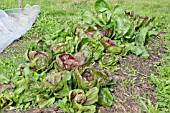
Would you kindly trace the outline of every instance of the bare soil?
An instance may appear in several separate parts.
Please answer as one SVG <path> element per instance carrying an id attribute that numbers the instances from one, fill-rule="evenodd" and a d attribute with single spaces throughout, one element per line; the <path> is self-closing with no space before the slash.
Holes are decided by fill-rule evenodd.
<path id="1" fill-rule="evenodd" d="M 157 66 L 162 65 L 160 64 L 161 56 L 158 55 L 161 54 L 159 53 L 164 54 L 166 45 L 162 41 L 161 39 L 152 36 L 151 41 L 148 45 L 148 46 L 153 49 L 149 51 L 150 55 L 148 59 L 137 56 L 133 54 L 128 54 L 125 58 L 121 58 L 119 62 L 120 69 L 113 75 L 113 78 L 115 78 L 117 82 L 113 87 L 114 89 L 113 95 L 115 96 L 115 101 L 111 107 L 98 107 L 101 109 L 101 113 L 137 113 L 140 109 L 140 103 L 138 97 L 142 98 L 143 101 L 147 102 L 147 99 L 151 101 L 153 105 L 157 102 L 154 95 L 155 86 L 150 82 L 150 75 L 153 74 L 157 75 Z M 131 71 L 129 70 L 133 70 L 133 74 Z"/>

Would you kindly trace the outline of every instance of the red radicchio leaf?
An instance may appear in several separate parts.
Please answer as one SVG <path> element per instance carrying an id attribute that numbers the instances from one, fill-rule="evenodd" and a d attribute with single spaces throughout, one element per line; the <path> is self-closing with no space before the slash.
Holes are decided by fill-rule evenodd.
<path id="1" fill-rule="evenodd" d="M 87 35 L 89 38 L 92 38 L 95 32 L 88 32 Z"/>
<path id="2" fill-rule="evenodd" d="M 72 102 L 74 98 L 78 104 L 83 104 L 86 100 L 86 96 L 81 92 L 78 93 L 74 92 L 71 94 L 71 100 Z"/>
<path id="3" fill-rule="evenodd" d="M 63 63 L 64 66 L 66 70 L 71 70 L 71 67 L 77 67 L 78 65 L 78 64 L 75 60 L 75 59 L 72 55 L 68 54 L 63 54 L 59 56 L 59 57 Z"/>
<path id="4" fill-rule="evenodd" d="M 131 13 L 131 17 L 135 18 L 135 14 L 133 10 Z"/>
<path id="5" fill-rule="evenodd" d="M 159 31 L 157 35 L 160 37 L 164 36 L 165 33 L 167 33 L 163 31 Z"/>
<path id="6" fill-rule="evenodd" d="M 109 37 L 113 32 L 113 28 L 104 29 L 99 27 L 100 28 L 98 28 L 102 36 L 104 36 Z"/>
<path id="7" fill-rule="evenodd" d="M 73 55 L 73 56 L 79 64 L 79 66 L 84 64 L 85 62 L 85 57 L 83 52 L 79 52 Z"/>
<path id="8" fill-rule="evenodd" d="M 93 80 L 94 80 L 94 76 L 91 72 L 90 69 L 86 69 L 81 76 L 82 76 L 82 79 L 89 82 Z"/>
<path id="9" fill-rule="evenodd" d="M 80 104 L 84 103 L 85 99 L 85 97 L 81 92 L 77 94 L 76 93 L 75 99 L 78 104 Z"/>
<path id="10" fill-rule="evenodd" d="M 115 42 L 109 39 L 108 42 L 110 45 L 115 46 L 117 45 Z"/>
<path id="11" fill-rule="evenodd" d="M 75 59 L 72 55 L 68 54 L 65 53 L 65 54 L 60 55 L 59 57 L 62 61 L 63 62 L 66 60 L 71 59 L 75 60 Z"/>
<path id="12" fill-rule="evenodd" d="M 33 60 L 36 56 L 40 56 L 42 58 L 47 58 L 48 56 L 48 54 L 46 52 L 42 51 L 37 51 L 33 53 L 30 55 L 30 60 Z"/>
<path id="13" fill-rule="evenodd" d="M 102 36 L 106 36 L 107 32 L 107 30 L 103 29 L 101 29 L 100 32 Z"/>
<path id="14" fill-rule="evenodd" d="M 146 20 L 148 19 L 148 16 L 142 16 L 139 18 Z"/>
<path id="15" fill-rule="evenodd" d="M 84 64 L 85 60 L 85 58 L 83 56 L 84 54 L 80 52 L 77 53 L 73 55 L 68 54 L 66 53 L 59 56 L 59 57 L 61 60 L 66 70 L 70 70 L 74 67 L 77 67 Z"/>
<path id="16" fill-rule="evenodd" d="M 32 51 L 30 55 L 29 53 L 29 59 L 32 60 L 34 59 L 36 52 L 34 51 L 33 53 Z"/>
<path id="17" fill-rule="evenodd" d="M 126 12 L 126 14 L 125 12 L 126 16 L 130 16 L 130 12 Z"/>
<path id="18" fill-rule="evenodd" d="M 36 53 L 39 54 L 41 58 L 45 58 L 48 57 L 47 53 L 43 52 L 44 51 L 40 51 Z"/>
<path id="19" fill-rule="evenodd" d="M 125 15 L 128 16 L 135 18 L 136 17 L 134 11 L 130 12 L 125 12 Z"/>
<path id="20" fill-rule="evenodd" d="M 112 40 L 106 37 L 103 37 L 101 40 L 101 44 L 105 47 L 103 48 L 107 48 L 109 46 L 117 46 L 116 42 L 115 42 Z"/>
<path id="21" fill-rule="evenodd" d="M 89 38 L 92 38 L 93 34 L 94 35 L 97 28 L 93 26 L 89 26 L 83 30 L 85 31 L 85 32 Z"/>

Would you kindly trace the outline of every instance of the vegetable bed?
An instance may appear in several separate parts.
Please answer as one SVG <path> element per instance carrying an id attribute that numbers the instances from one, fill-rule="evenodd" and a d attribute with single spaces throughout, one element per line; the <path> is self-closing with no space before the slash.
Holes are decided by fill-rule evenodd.
<path id="1" fill-rule="evenodd" d="M 32 45 L 29 50 L 26 51 L 25 56 L 25 62 L 19 65 L 14 77 L 11 82 L 0 90 L 0 109 L 6 106 L 13 106 L 20 109 L 26 109 L 32 106 L 37 106 L 41 108 L 48 107 L 52 104 L 54 104 L 61 108 L 65 112 L 80 112 L 95 113 L 97 105 L 104 106 L 112 106 L 114 99 L 112 93 L 115 81 L 112 76 L 114 71 L 117 70 L 117 63 L 119 62 L 119 58 L 131 53 L 147 58 L 150 57 L 145 47 L 150 37 L 156 35 L 154 26 L 152 23 L 154 19 L 146 16 L 141 16 L 137 15 L 133 12 L 128 12 L 117 5 L 111 8 L 104 0 L 97 0 L 94 5 L 94 7 L 91 11 L 83 12 L 82 15 L 82 21 L 76 24 L 74 23 L 66 22 L 67 27 L 59 30 L 54 33 L 43 37 Z"/>

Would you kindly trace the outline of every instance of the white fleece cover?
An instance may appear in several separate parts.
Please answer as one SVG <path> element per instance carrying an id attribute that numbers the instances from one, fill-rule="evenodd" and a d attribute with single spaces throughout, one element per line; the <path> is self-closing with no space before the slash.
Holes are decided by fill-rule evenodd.
<path id="1" fill-rule="evenodd" d="M 40 11 L 40 6 L 36 5 L 32 6 L 31 8 L 31 6 L 27 4 L 24 8 L 21 9 L 21 8 L 8 9 L 4 11 L 2 10 L 0 10 L 0 52 L 1 52 L 15 40 L 21 37 L 21 35 L 25 34 L 32 26 L 35 21 L 37 16 Z"/>

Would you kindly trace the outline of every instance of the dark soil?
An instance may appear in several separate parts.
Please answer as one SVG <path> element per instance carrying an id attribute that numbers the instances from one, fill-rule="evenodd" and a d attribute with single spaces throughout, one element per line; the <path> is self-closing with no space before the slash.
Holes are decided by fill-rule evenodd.
<path id="1" fill-rule="evenodd" d="M 152 48 L 153 49 L 149 51 L 150 55 L 148 59 L 137 56 L 133 54 L 130 54 L 125 57 L 120 59 L 120 65 L 119 63 L 120 68 L 112 77 L 116 79 L 117 83 L 113 86 L 114 90 L 113 94 L 115 97 L 115 101 L 111 107 L 100 107 L 101 111 L 101 113 L 137 113 L 140 109 L 139 95 L 143 101 L 147 102 L 147 99 L 151 101 L 153 105 L 157 102 L 154 95 L 155 86 L 150 82 L 150 75 L 153 74 L 157 75 L 157 68 L 160 64 L 161 56 L 159 56 L 159 53 L 164 53 L 166 49 L 165 48 L 166 45 L 160 39 L 153 37 L 152 36 L 150 44 L 148 44 L 150 48 Z"/>

